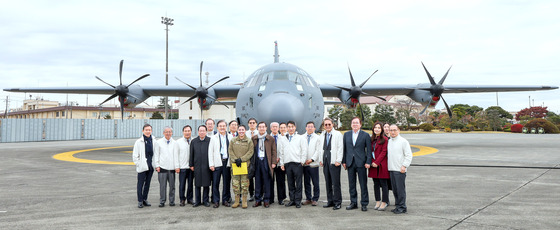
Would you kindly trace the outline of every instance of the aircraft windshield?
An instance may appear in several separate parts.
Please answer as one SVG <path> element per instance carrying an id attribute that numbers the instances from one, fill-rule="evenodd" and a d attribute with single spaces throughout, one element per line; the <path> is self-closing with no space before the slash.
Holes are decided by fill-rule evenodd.
<path id="1" fill-rule="evenodd" d="M 315 87 L 317 86 L 314 80 L 310 77 L 308 73 L 301 69 L 297 67 L 292 70 L 272 70 L 266 71 L 266 69 L 262 68 L 256 71 L 249 77 L 245 83 L 245 86 L 248 87 L 261 85 L 269 81 L 274 80 L 288 80 L 300 85 Z"/>

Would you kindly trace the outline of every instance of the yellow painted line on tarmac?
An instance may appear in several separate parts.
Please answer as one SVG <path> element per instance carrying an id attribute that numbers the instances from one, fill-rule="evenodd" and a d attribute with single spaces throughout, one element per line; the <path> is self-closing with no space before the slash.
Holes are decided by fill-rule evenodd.
<path id="1" fill-rule="evenodd" d="M 435 148 L 424 146 L 415 145 L 411 145 L 411 147 L 417 148 L 420 150 L 418 151 L 413 153 L 413 156 L 420 156 L 432 154 L 438 152 L 439 150 Z"/>
<path id="2" fill-rule="evenodd" d="M 110 147 L 100 148 L 88 149 L 72 151 L 60 153 L 53 156 L 53 158 L 58 160 L 65 161 L 82 163 L 99 164 L 121 165 L 134 165 L 134 163 L 132 162 L 124 162 L 108 161 L 94 160 L 78 158 L 74 157 L 74 154 L 85 152 L 100 150 L 110 149 L 123 148 L 129 148 L 133 146 L 118 146 L 116 147 Z"/>

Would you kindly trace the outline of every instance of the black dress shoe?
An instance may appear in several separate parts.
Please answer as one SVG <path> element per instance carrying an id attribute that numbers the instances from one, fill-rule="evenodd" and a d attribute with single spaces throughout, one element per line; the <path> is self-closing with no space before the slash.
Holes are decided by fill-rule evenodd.
<path id="1" fill-rule="evenodd" d="M 293 201 L 290 201 L 284 205 L 287 207 L 294 206 L 297 204 Z"/>
<path id="2" fill-rule="evenodd" d="M 195 203 L 194 202 L 193 207 L 197 207 L 201 205 L 200 203 Z"/>
<path id="3" fill-rule="evenodd" d="M 358 204 L 352 203 L 350 205 L 346 207 L 346 211 L 347 210 L 357 209 L 358 208 L 357 205 Z"/>
<path id="4" fill-rule="evenodd" d="M 213 208 L 218 208 L 219 206 L 219 202 L 215 202 L 213 206 Z"/>
<path id="5" fill-rule="evenodd" d="M 322 207 L 325 208 L 334 207 L 335 206 L 334 203 L 328 203 Z"/>
<path id="6" fill-rule="evenodd" d="M 230 202 L 222 202 L 222 205 L 226 207 L 230 207 L 230 205 L 231 207 Z"/>
<path id="7" fill-rule="evenodd" d="M 180 202 L 180 206 L 185 206 L 185 200 L 181 200 Z"/>
<path id="8" fill-rule="evenodd" d="M 190 200 L 187 200 L 187 203 L 190 204 L 194 204 L 194 201 Z"/>
<path id="9" fill-rule="evenodd" d="M 302 204 L 301 202 L 297 202 L 295 206 L 297 207 L 295 208 L 301 208 Z"/>
<path id="10" fill-rule="evenodd" d="M 264 202 L 263 207 L 265 208 L 269 208 L 270 204 L 269 202 Z"/>
<path id="11" fill-rule="evenodd" d="M 175 203 L 170 203 L 169 206 L 175 206 Z"/>
<path id="12" fill-rule="evenodd" d="M 159 207 L 164 207 L 165 205 L 165 203 L 161 203 L 160 202 Z"/>
<path id="13" fill-rule="evenodd" d="M 138 208 L 143 208 L 143 202 L 138 202 Z"/>
<path id="14" fill-rule="evenodd" d="M 391 212 L 395 213 L 394 212 L 398 209 L 394 208 L 396 209 L 392 209 Z"/>
<path id="15" fill-rule="evenodd" d="M 368 210 L 367 206 L 363 206 L 362 205 L 361 210 L 365 212 L 366 211 Z"/>
<path id="16" fill-rule="evenodd" d="M 254 195 L 253 195 L 249 197 L 248 201 L 251 202 L 255 201 L 255 199 Z"/>
<path id="17" fill-rule="evenodd" d="M 151 204 L 145 200 L 143 202 L 143 206 L 149 206 L 147 207 L 151 206 Z"/>
<path id="18" fill-rule="evenodd" d="M 256 204 L 253 205 L 253 207 L 257 207 L 261 206 L 261 202 L 258 201 L 254 203 Z"/>
<path id="19" fill-rule="evenodd" d="M 407 213 L 407 210 L 397 210 L 393 212 L 395 213 L 393 214 L 402 214 Z"/>
<path id="20" fill-rule="evenodd" d="M 286 203 L 283 201 L 279 201 L 278 204 L 280 205 L 284 205 Z"/>
<path id="21" fill-rule="evenodd" d="M 204 206 L 206 207 L 210 207 L 210 203 L 208 202 L 204 202 Z"/>
<path id="22" fill-rule="evenodd" d="M 341 209 L 341 204 L 336 204 L 338 205 L 334 205 L 333 210 L 336 210 Z"/>

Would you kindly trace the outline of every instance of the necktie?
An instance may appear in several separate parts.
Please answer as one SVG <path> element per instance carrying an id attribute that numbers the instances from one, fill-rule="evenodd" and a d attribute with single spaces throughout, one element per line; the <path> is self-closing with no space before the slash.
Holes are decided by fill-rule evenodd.
<path id="1" fill-rule="evenodd" d="M 330 133 L 327 133 L 327 137 L 326 144 L 328 147 L 330 137 Z"/>
<path id="2" fill-rule="evenodd" d="M 310 143 L 310 139 L 311 135 L 309 133 L 307 136 L 308 145 Z"/>
<path id="3" fill-rule="evenodd" d="M 168 144 L 171 142 L 168 140 L 167 143 Z"/>
<path id="4" fill-rule="evenodd" d="M 290 143 L 291 142 L 292 136 L 290 134 L 289 139 Z"/>
<path id="5" fill-rule="evenodd" d="M 275 141 L 276 144 L 277 142 L 277 135 L 274 135 Z"/>
<path id="6" fill-rule="evenodd" d="M 187 139 L 187 144 L 190 144 L 190 139 Z"/>

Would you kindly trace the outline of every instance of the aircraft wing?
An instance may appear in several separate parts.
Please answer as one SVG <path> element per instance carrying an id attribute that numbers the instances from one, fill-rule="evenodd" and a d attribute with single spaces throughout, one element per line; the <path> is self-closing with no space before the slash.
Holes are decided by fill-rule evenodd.
<path id="1" fill-rule="evenodd" d="M 48 93 L 75 94 L 104 94 L 109 95 L 115 93 L 115 91 L 112 87 L 106 86 L 97 86 L 93 87 L 52 87 L 30 88 L 12 88 L 4 89 L 4 91 L 13 92 L 25 92 Z M 138 85 L 132 85 L 130 88 L 137 86 L 146 94 L 150 96 L 175 96 L 190 97 L 196 92 L 187 86 L 154 86 L 142 87 Z M 227 86 L 213 86 L 212 88 L 215 92 L 217 97 L 237 97 L 237 93 L 242 86 L 236 85 L 229 85 Z"/>
<path id="2" fill-rule="evenodd" d="M 444 93 L 469 93 L 492 92 L 504 92 L 548 90 L 558 89 L 558 86 L 519 85 L 515 86 L 499 85 L 446 85 L 444 87 Z M 362 91 L 368 94 L 377 96 L 394 95 L 407 95 L 416 89 L 421 90 L 430 90 L 430 84 L 418 84 L 416 85 L 406 84 L 400 85 L 365 85 L 362 87 Z M 324 97 L 338 97 L 342 90 L 331 85 L 319 85 Z M 349 88 L 352 86 L 343 86 Z"/>

